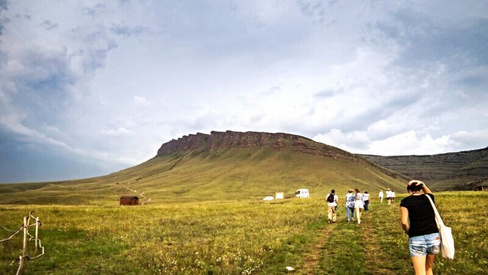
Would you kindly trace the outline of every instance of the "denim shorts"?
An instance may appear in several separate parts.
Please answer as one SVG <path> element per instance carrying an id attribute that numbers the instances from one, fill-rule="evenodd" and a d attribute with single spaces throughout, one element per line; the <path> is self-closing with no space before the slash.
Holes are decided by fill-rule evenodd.
<path id="1" fill-rule="evenodd" d="M 439 233 L 431 233 L 433 234 L 428 234 L 420 236 L 411 237 L 409 240 L 409 246 L 410 256 L 426 256 L 427 254 L 434 255 L 439 254 L 440 250 L 440 244 L 441 242 Z"/>

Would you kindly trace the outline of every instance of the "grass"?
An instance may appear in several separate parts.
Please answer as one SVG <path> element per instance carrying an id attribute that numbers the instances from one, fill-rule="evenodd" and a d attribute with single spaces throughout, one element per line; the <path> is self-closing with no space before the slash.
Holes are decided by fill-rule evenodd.
<path id="1" fill-rule="evenodd" d="M 0 239 L 11 234 L 6 229 L 16 230 L 21 226 L 23 217 L 33 210 L 43 223 L 39 233 L 47 254 L 39 258 L 26 262 L 22 274 L 285 274 L 287 266 L 295 269 L 293 274 L 413 274 L 408 251 L 408 238 L 402 231 L 399 221 L 399 199 L 394 205 L 371 203 L 369 211 L 363 214 L 361 225 L 346 222 L 343 202 L 339 206 L 338 223 L 327 224 L 325 198 L 313 197 L 309 199 L 295 199 L 267 202 L 257 200 L 169 203 L 131 207 L 100 206 L 82 205 L 75 206 L 53 205 L 0 205 Z M 487 205 L 488 193 L 458 192 L 436 194 L 436 200 L 439 210 L 447 225 L 452 227 L 456 244 L 456 254 L 454 262 L 439 257 L 434 268 L 435 274 L 481 274 L 488 268 L 488 217 L 484 210 Z M 11 241 L 0 243 L 0 268 L 3 274 L 15 274 L 22 245 L 20 236 Z M 31 243 L 28 254 L 33 255 Z"/>

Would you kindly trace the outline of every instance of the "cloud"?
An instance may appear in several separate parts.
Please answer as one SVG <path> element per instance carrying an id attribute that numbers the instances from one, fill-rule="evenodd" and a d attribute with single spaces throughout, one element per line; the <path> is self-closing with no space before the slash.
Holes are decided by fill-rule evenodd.
<path id="1" fill-rule="evenodd" d="M 57 23 L 53 23 L 49 20 L 46 20 L 44 21 L 39 25 L 42 26 L 47 30 L 51 30 L 54 29 L 58 27 L 58 24 Z"/>
<path id="2" fill-rule="evenodd" d="M 412 131 L 402 132 L 382 139 L 372 140 L 368 137 L 368 132 L 356 131 L 349 133 L 344 133 L 338 129 L 333 129 L 325 134 L 320 134 L 313 138 L 314 140 L 338 147 L 351 152 L 366 154 L 387 155 L 420 155 L 435 154 L 444 152 L 446 147 L 449 143 L 449 138 L 446 136 L 434 139 L 427 133 Z"/>
<path id="3" fill-rule="evenodd" d="M 436 154 L 444 152 L 445 148 L 444 148 L 449 142 L 448 138 L 445 136 L 438 138 L 432 138 L 430 134 L 413 131 L 409 131 L 393 136 L 392 136 L 380 141 L 374 141 L 370 144 L 368 149 L 373 152 L 380 150 L 384 151 L 388 155 L 425 155 Z"/>
<path id="4" fill-rule="evenodd" d="M 6 10 L 8 9 L 8 5 L 7 0 L 0 0 L 0 9 L 2 10 Z"/>
<path id="5" fill-rule="evenodd" d="M 487 148 L 486 138 L 488 135 L 488 130 L 475 130 L 470 132 L 466 131 L 462 131 L 456 132 L 450 135 L 449 138 L 451 146 L 453 152 L 458 148 L 468 147 L 477 148 Z"/>
<path id="6" fill-rule="evenodd" d="M 97 3 L 97 4 L 89 6 L 83 7 L 82 10 L 83 13 L 92 17 L 93 18 L 97 19 L 98 16 L 102 16 L 106 11 L 107 6 L 101 3 Z"/>
<path id="7" fill-rule="evenodd" d="M 137 26 L 119 25 L 113 25 L 110 29 L 112 33 L 113 33 L 117 35 L 128 37 L 136 36 L 145 32 L 148 31 L 145 27 L 141 26 Z"/>
<path id="8" fill-rule="evenodd" d="M 148 100 L 144 97 L 134 95 L 136 96 L 133 97 L 133 101 L 135 105 L 135 106 L 140 107 L 148 107 L 150 104 Z"/>
<path id="9" fill-rule="evenodd" d="M 301 0 L 297 1 L 184 2 L 156 1 L 54 2 L 49 7 L 38 1 L 0 1 L 0 137 L 9 139 L 10 145 L 0 144 L 2 150 L 33 148 L 29 157 L 51 151 L 50 157 L 54 159 L 83 157 L 95 173 L 137 164 L 153 156 L 163 142 L 192 133 L 219 130 L 286 132 L 306 136 L 356 153 L 395 154 L 445 152 L 486 147 L 488 120 L 485 110 L 488 105 L 488 75 L 486 3 L 450 1 L 441 3 L 437 1 L 357 2 Z"/>
<path id="10" fill-rule="evenodd" d="M 135 133 L 125 128 L 121 127 L 115 130 L 102 130 L 101 133 L 103 135 L 113 137 L 128 135 L 132 135 Z"/>

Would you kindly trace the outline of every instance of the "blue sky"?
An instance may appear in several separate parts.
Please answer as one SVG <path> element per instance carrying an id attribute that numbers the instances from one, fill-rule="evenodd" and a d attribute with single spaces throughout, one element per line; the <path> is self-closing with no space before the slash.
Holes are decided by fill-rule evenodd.
<path id="1" fill-rule="evenodd" d="M 300 135 L 355 153 L 386 155 L 433 154 L 485 148 L 488 144 L 488 1 L 252 1 L 174 1 L 128 0 L 110 1 L 0 0 L 0 182 L 21 182 L 62 180 L 105 175 L 143 162 L 153 157 L 163 143 L 185 135 L 216 130 L 282 132 Z"/>

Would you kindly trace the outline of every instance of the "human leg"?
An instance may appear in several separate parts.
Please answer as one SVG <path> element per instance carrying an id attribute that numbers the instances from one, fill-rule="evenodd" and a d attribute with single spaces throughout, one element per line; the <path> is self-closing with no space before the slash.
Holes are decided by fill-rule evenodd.
<path id="1" fill-rule="evenodd" d="M 347 215 L 347 219 L 348 221 L 352 221 L 354 218 L 354 208 L 348 207 L 346 207 Z"/>
<path id="2" fill-rule="evenodd" d="M 415 273 L 415 275 L 426 275 L 426 256 L 412 256 L 411 258 Z"/>
<path id="3" fill-rule="evenodd" d="M 433 275 L 433 265 L 435 261 L 436 255 L 434 254 L 428 254 L 426 257 L 425 269 L 426 273 L 424 274 L 429 275 Z"/>
<path id="4" fill-rule="evenodd" d="M 328 221 L 329 223 L 332 222 L 332 210 L 333 212 L 332 207 L 329 206 L 328 209 Z"/>
<path id="5" fill-rule="evenodd" d="M 336 207 L 334 207 L 336 206 L 332 207 L 332 221 L 334 224 L 337 220 L 336 211 Z"/>
<path id="6" fill-rule="evenodd" d="M 427 246 L 424 236 L 417 236 L 409 238 L 409 250 L 413 267 L 414 267 L 415 275 L 425 275 L 426 270 L 426 266 Z"/>
<path id="7" fill-rule="evenodd" d="M 431 234 L 425 235 L 425 238 L 427 246 L 427 252 L 425 268 L 426 272 L 427 275 L 432 275 L 433 273 L 433 266 L 435 261 L 436 255 L 440 253 L 440 246 L 441 242 L 439 233 L 435 233 Z"/>
<path id="8" fill-rule="evenodd" d="M 356 207 L 355 210 L 355 212 L 357 219 L 359 225 L 361 221 L 361 213 L 360 209 L 362 208 Z"/>

